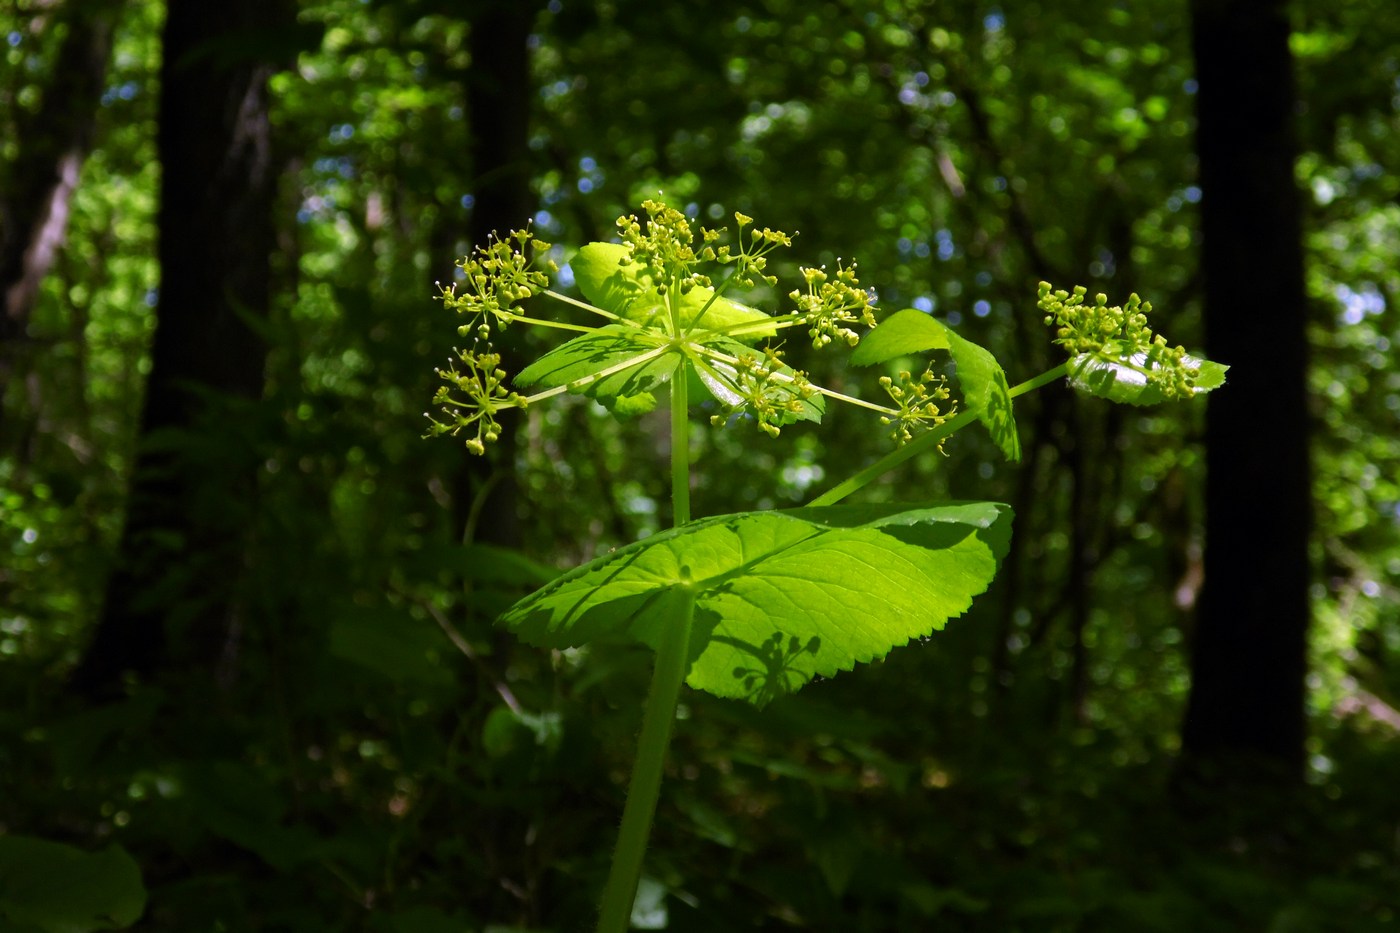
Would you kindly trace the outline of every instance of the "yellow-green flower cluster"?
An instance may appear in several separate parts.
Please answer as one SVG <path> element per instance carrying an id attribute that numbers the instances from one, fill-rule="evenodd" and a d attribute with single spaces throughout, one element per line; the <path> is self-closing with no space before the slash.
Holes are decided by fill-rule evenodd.
<path id="1" fill-rule="evenodd" d="M 699 250 L 696 249 L 696 233 L 683 213 L 660 202 L 648 200 L 641 204 L 648 216 L 645 226 L 634 214 L 617 218 L 619 236 L 628 248 L 630 261 L 643 264 L 663 295 L 674 283 L 685 293 L 695 286 L 710 287 L 713 283 L 710 277 L 693 270 L 701 262 L 734 263 L 733 284 L 750 288 L 760 279 L 771 285 L 776 284 L 776 278 L 765 273 L 767 262 L 765 255 L 779 246 L 791 246 L 791 236 L 768 228 L 745 230 L 753 224 L 752 218 L 736 211 L 735 215 L 738 246 L 715 245 L 722 235 L 720 231 L 699 226 Z"/>
<path id="2" fill-rule="evenodd" d="M 500 427 L 495 414 L 504 409 L 526 407 L 526 400 L 505 386 L 506 373 L 500 366 L 500 355 L 495 353 L 457 350 L 458 357 L 467 368 L 460 372 L 452 361 L 447 369 L 436 369 L 437 375 L 449 384 L 438 388 L 433 400 L 449 418 L 445 423 L 426 415 L 432 423 L 428 436 L 455 435 L 474 426 L 477 432 L 464 443 L 471 453 L 479 455 L 485 453 L 485 445 L 499 440 Z"/>
<path id="3" fill-rule="evenodd" d="M 913 439 L 917 431 L 943 424 L 955 414 L 956 404 L 952 405 L 947 412 L 942 411 L 938 403 L 949 400 L 950 393 L 945 380 L 927 369 L 917 379 L 908 371 L 900 371 L 897 380 L 885 375 L 878 381 L 898 408 L 897 415 L 881 417 L 881 423 L 892 426 L 890 437 L 901 446 Z M 938 446 L 940 453 L 943 449 L 941 441 Z"/>
<path id="4" fill-rule="evenodd" d="M 806 291 L 794 290 L 790 295 L 807 325 L 814 348 L 821 349 L 838 337 L 853 347 L 859 342 L 859 335 L 846 325 L 860 322 L 871 328 L 875 325 L 873 310 L 873 295 L 860 287 L 855 273 L 856 263 L 846 266 L 839 264 L 834 278 L 828 276 L 825 268 L 801 268 L 806 284 Z"/>
<path id="5" fill-rule="evenodd" d="M 485 247 L 478 247 L 456 265 L 463 270 L 460 294 L 456 283 L 440 288 L 440 298 L 447 307 L 471 319 L 459 328 L 459 334 L 484 340 L 489 338 L 493 324 L 503 329 L 514 317 L 513 306 L 549 287 L 549 273 L 558 271 L 553 261 L 538 258 L 548 252 L 552 245 L 535 238 L 528 229 L 512 231 L 504 240 L 492 235 Z M 528 244 L 532 254 L 529 259 L 523 253 Z"/>
<path id="6" fill-rule="evenodd" d="M 662 295 L 673 283 L 678 285 L 683 293 L 696 286 L 708 286 L 712 283 L 707 276 L 692 271 L 692 267 L 706 257 L 695 252 L 695 235 L 688 220 L 682 212 L 654 200 L 646 200 L 641 204 L 648 216 L 645 228 L 635 215 L 620 216 L 616 222 L 620 237 L 629 250 L 630 261 L 645 265 Z M 719 237 L 718 232 L 701 227 L 700 231 L 702 242 L 707 245 Z"/>
<path id="7" fill-rule="evenodd" d="M 738 357 L 735 366 L 734 385 L 742 401 L 731 410 L 746 410 L 753 415 L 760 430 L 775 438 L 779 436 L 781 426 L 797 420 L 804 413 L 804 402 L 817 393 L 803 372 L 786 368 L 781 362 L 781 352 L 768 347 L 763 357 L 750 353 Z M 720 416 L 713 416 L 710 423 L 719 424 L 724 419 Z"/>
<path id="8" fill-rule="evenodd" d="M 1046 313 L 1045 323 L 1056 328 L 1055 343 L 1063 347 L 1074 357 L 1095 356 L 1109 362 L 1129 365 L 1138 371 L 1168 399 L 1190 398 L 1194 395 L 1198 367 L 1191 364 L 1183 346 L 1170 346 L 1164 337 L 1154 334 L 1146 319 L 1153 306 L 1132 293 L 1124 306 L 1110 306 L 1104 293 L 1095 294 L 1093 304 L 1086 303 L 1087 288 L 1076 286 L 1072 292 L 1053 289 L 1049 283 L 1039 282 L 1038 306 Z"/>
<path id="9" fill-rule="evenodd" d="M 789 248 L 792 244 L 792 237 L 786 233 L 766 227 L 749 230 L 745 241 L 745 228 L 753 224 L 753 218 L 736 211 L 735 218 L 738 229 L 739 250 L 736 254 L 729 245 L 720 246 L 717 250 L 709 247 L 703 257 L 723 263 L 735 263 L 735 284 L 745 287 L 753 287 L 759 279 L 771 286 L 776 284 L 777 277 L 766 274 L 767 260 L 765 255 L 780 246 Z"/>

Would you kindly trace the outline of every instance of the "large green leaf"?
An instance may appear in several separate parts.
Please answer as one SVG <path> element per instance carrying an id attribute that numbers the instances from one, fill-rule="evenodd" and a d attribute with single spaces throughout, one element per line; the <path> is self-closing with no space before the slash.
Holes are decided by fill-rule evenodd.
<path id="1" fill-rule="evenodd" d="M 1007 381 L 1002 368 L 989 351 L 961 337 L 941 322 L 913 308 L 896 312 L 866 335 L 850 357 L 854 365 L 867 365 L 937 349 L 948 349 L 954 360 L 966 410 L 973 412 L 983 424 L 1008 459 L 1014 461 L 1020 459 L 1020 448 Z"/>
<path id="2" fill-rule="evenodd" d="M 500 621 L 529 643 L 554 648 L 576 647 L 599 639 L 640 641 L 655 647 L 676 589 L 690 586 L 697 592 L 688 684 L 720 696 L 745 698 L 760 705 L 781 694 L 793 692 L 816 676 L 830 676 L 886 654 L 893 647 L 927 635 L 964 611 L 990 583 L 1009 540 L 1011 511 L 1000 503 L 974 502 L 928 506 L 837 506 L 719 516 L 690 523 L 617 550 L 554 581 L 510 609 Z"/>
<path id="3" fill-rule="evenodd" d="M 595 242 L 582 247 L 570 263 L 578 287 L 589 300 L 599 307 L 644 325 L 656 325 L 658 316 L 665 312 L 663 297 L 645 266 L 638 264 L 623 264 L 629 253 L 625 245 Z M 768 314 L 722 297 L 714 298 L 714 290 L 706 287 L 694 287 L 681 300 L 681 317 L 683 325 L 691 325 L 709 303 L 701 322 L 705 329 L 716 329 L 768 319 Z M 774 335 L 773 329 L 746 333 L 745 340 Z"/>
<path id="4" fill-rule="evenodd" d="M 652 391 L 671 377 L 677 365 L 677 358 L 674 352 L 653 353 L 665 344 L 665 338 L 656 332 L 628 325 L 612 324 L 573 339 L 547 352 L 521 371 L 513 381 L 520 387 L 538 385 L 547 388 L 578 384 L 576 390 L 628 415 L 654 406 Z M 597 373 L 615 366 L 620 368 L 612 374 L 590 382 L 583 381 Z M 630 360 L 638 360 L 634 366 L 624 366 Z"/>
<path id="5" fill-rule="evenodd" d="M 1113 357 L 1101 353 L 1079 354 L 1069 360 L 1068 371 L 1071 384 L 1082 391 L 1117 402 L 1142 406 L 1158 404 L 1168 399 L 1162 388 L 1162 374 L 1148 362 L 1145 352 Z M 1180 363 L 1187 369 L 1195 372 L 1191 383 L 1197 393 L 1208 392 L 1224 384 L 1227 366 L 1205 359 L 1186 355 Z"/>
<path id="6" fill-rule="evenodd" d="M 22 836 L 0 836 L 0 925 L 12 924 L 21 929 L 58 933 L 72 933 L 125 928 L 136 922 L 145 910 L 146 895 L 138 866 L 119 845 L 92 854 L 68 845 Z"/>

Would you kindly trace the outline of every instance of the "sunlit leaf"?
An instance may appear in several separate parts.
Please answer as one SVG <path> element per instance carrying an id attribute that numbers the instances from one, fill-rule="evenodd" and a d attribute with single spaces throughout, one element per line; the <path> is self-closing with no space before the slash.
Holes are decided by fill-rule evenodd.
<path id="1" fill-rule="evenodd" d="M 581 248 L 570 263 L 577 285 L 584 295 L 598 307 L 644 325 L 659 325 L 658 317 L 666 312 L 663 298 L 644 265 L 623 263 L 629 252 L 622 244 L 590 243 Z M 704 312 L 700 324 L 707 329 L 716 329 L 768 319 L 768 314 L 723 297 L 713 298 L 714 290 L 706 287 L 695 287 L 683 295 L 681 302 L 682 325 L 690 325 Z M 774 335 L 772 328 L 745 334 L 745 340 Z"/>
<path id="2" fill-rule="evenodd" d="M 906 309 L 891 316 L 865 336 L 852 354 L 851 361 L 857 365 L 868 365 L 937 349 L 947 349 L 954 360 L 965 409 L 974 413 L 987 429 L 1008 460 L 1017 461 L 1020 457 L 1020 448 L 1007 381 L 1000 365 L 989 351 L 961 337 L 941 322 L 915 309 Z"/>
<path id="3" fill-rule="evenodd" d="M 905 309 L 890 316 L 864 336 L 850 356 L 851 364 L 863 366 L 937 349 L 949 349 L 948 328 L 929 315 L 915 309 Z"/>
<path id="4" fill-rule="evenodd" d="M 891 648 L 942 628 L 948 619 L 963 613 L 991 581 L 1010 537 L 1011 509 L 996 503 L 976 502 L 912 508 L 905 506 L 840 506 L 717 516 L 665 531 L 613 552 L 567 574 L 518 603 L 502 617 L 501 623 L 532 644 L 563 649 L 602 639 L 640 641 L 656 647 L 671 591 L 688 585 L 698 591 L 688 684 L 720 696 L 744 698 L 760 705 L 799 688 L 816 676 L 828 676 L 885 655 Z"/>
<path id="5" fill-rule="evenodd" d="M 653 390 L 670 379 L 676 369 L 677 355 L 672 351 L 656 353 L 665 344 L 658 333 L 627 325 L 613 324 L 576 338 L 549 351 L 519 373 L 514 381 L 520 387 L 537 386 L 548 388 L 568 386 L 579 393 L 599 400 L 621 414 L 635 414 L 654 407 Z M 600 379 L 586 381 L 594 374 L 616 366 L 621 368 Z M 624 365 L 630 360 L 638 361 L 633 366 Z"/>
<path id="6" fill-rule="evenodd" d="M 977 415 L 1007 459 L 1014 462 L 1020 459 L 1021 450 L 1013 412 L 1012 401 L 1004 371 L 990 352 L 949 330 L 948 337 L 950 350 L 955 362 L 958 381 L 962 389 L 965 408 Z"/>

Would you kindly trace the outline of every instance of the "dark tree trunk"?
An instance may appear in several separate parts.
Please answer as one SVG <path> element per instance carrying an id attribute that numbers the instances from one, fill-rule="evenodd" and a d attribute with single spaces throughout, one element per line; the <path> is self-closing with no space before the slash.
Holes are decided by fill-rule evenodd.
<path id="1" fill-rule="evenodd" d="M 537 3 L 531 2 L 488 2 L 478 3 L 470 24 L 471 69 L 467 77 L 467 107 L 472 135 L 471 158 L 474 202 L 467 233 L 470 244 L 484 245 L 489 235 L 523 227 L 533 215 L 528 138 L 531 104 L 528 41 Z M 474 513 L 475 539 L 512 547 L 520 543 L 514 463 L 517 427 L 510 423 L 485 457 L 467 456 L 457 478 L 457 522 L 465 529 Z M 517 345 L 520 329 L 493 335 L 505 367 L 512 375 L 521 369 L 521 352 Z"/>
<path id="2" fill-rule="evenodd" d="M 1305 299 L 1299 194 L 1295 182 L 1294 94 L 1286 13 L 1280 0 L 1194 0 L 1194 42 L 1198 79 L 1198 119 L 1207 353 L 1231 368 L 1227 386 L 1211 396 L 1208 409 L 1205 577 L 1193 646 L 1193 683 L 1182 736 L 1186 768 L 1225 779 L 1246 779 L 1260 767 L 1295 779 L 1301 772 L 1305 733 L 1304 706 L 1311 514 L 1306 397 Z"/>
<path id="3" fill-rule="evenodd" d="M 141 438 L 119 557 L 95 636 L 75 675 L 75 687 L 90 695 L 110 692 L 128 670 L 143 678 L 168 665 L 209 671 L 233 631 L 235 583 L 239 576 L 258 456 L 245 439 L 263 389 L 266 348 L 255 329 L 269 307 L 269 260 L 274 247 L 273 207 L 278 171 L 273 155 L 266 86 L 269 76 L 283 64 L 261 50 L 274 47 L 286 54 L 285 32 L 294 22 L 290 0 L 245 0 L 235 3 L 170 0 L 164 34 L 158 140 L 162 171 L 158 222 L 161 283 L 152 362 L 140 427 Z"/>
<path id="4" fill-rule="evenodd" d="M 14 371 L 38 289 L 63 243 L 71 199 L 91 143 L 113 41 L 113 32 L 123 6 L 121 2 L 92 3 L 75 0 L 63 11 L 67 32 L 55 60 L 52 79 L 44 90 L 41 107 L 19 119 L 15 134 L 20 148 L 10 167 L 4 191 L 0 191 L 0 301 L 0 404 Z"/>

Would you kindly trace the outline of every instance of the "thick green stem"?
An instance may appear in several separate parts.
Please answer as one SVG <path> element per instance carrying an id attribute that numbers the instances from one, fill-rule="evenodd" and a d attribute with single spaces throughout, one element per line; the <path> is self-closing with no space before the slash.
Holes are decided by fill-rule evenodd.
<path id="1" fill-rule="evenodd" d="M 683 583 L 669 592 L 654 609 L 664 617 L 655 668 L 617 843 L 601 907 L 597 933 L 624 933 L 628 928 L 660 787 L 664 763 L 680 689 L 686 672 L 695 602 L 695 592 Z"/>
<path id="2" fill-rule="evenodd" d="M 673 524 L 678 526 L 690 522 L 688 399 L 688 370 L 686 358 L 682 357 L 671 379 L 671 468 L 673 511 Z"/>
<path id="3" fill-rule="evenodd" d="M 974 412 L 963 412 L 952 419 L 905 444 L 811 501 L 809 506 L 822 506 L 834 504 L 911 458 L 937 445 L 944 439 L 977 419 Z M 1013 398 L 1034 390 L 1067 374 L 1069 367 L 1066 363 L 1010 388 L 1008 394 Z"/>
<path id="4" fill-rule="evenodd" d="M 660 616 L 662 624 L 655 666 L 617 842 L 601 906 L 598 933 L 624 933 L 628 928 L 661 783 L 663 769 L 679 694 L 686 674 L 695 601 L 688 567 L 681 566 L 682 581 L 651 609 Z M 678 526 L 690 521 L 687 368 L 683 359 L 671 380 L 671 404 L 673 523 Z"/>

